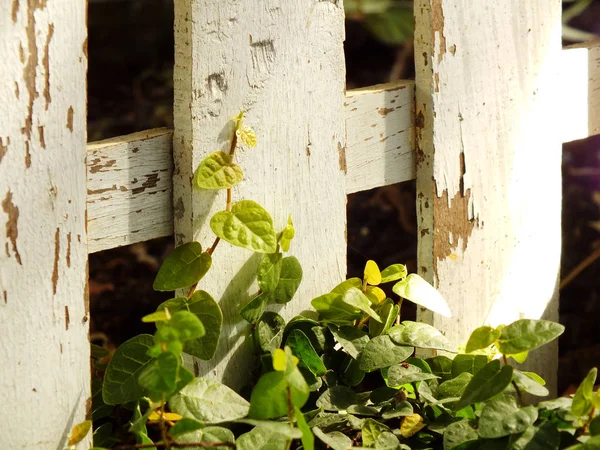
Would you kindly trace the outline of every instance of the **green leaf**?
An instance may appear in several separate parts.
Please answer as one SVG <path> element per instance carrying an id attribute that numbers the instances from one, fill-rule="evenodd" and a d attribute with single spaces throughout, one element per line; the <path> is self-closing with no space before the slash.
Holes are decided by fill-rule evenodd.
<path id="1" fill-rule="evenodd" d="M 600 434 L 600 416 L 597 416 L 590 422 L 589 427 L 589 431 L 591 436 L 599 436 Z"/>
<path id="2" fill-rule="evenodd" d="M 356 386 L 361 383 L 365 376 L 365 372 L 360 369 L 360 365 L 359 361 L 347 355 L 345 360 L 340 367 L 339 372 L 341 379 L 346 385 L 351 386 Z"/>
<path id="3" fill-rule="evenodd" d="M 380 283 L 385 283 L 394 281 L 405 278 L 407 275 L 407 269 L 405 265 L 401 264 L 394 264 L 385 268 L 381 273 L 382 278 Z"/>
<path id="4" fill-rule="evenodd" d="M 187 418 L 183 418 L 175 423 L 175 425 L 169 429 L 169 434 L 175 437 L 179 435 L 193 432 L 200 429 L 204 427 L 203 424 L 194 419 Z"/>
<path id="5" fill-rule="evenodd" d="M 470 372 L 463 372 L 455 378 L 448 380 L 440 384 L 438 388 L 438 396 L 440 399 L 451 398 L 460 398 L 463 394 L 466 387 L 471 380 L 473 376 Z"/>
<path id="6" fill-rule="evenodd" d="M 177 289 L 182 289 L 194 285 L 200 281 L 208 271 L 212 264 L 212 260 L 211 255 L 206 252 L 203 253 L 200 243 L 193 241 L 177 247 L 170 253 L 162 264 L 156 277 L 152 288 L 157 291 L 173 291 Z"/>
<path id="7" fill-rule="evenodd" d="M 481 438 L 494 439 L 523 432 L 537 420 L 538 416 L 537 410 L 534 406 L 530 406 L 519 408 L 514 397 L 508 396 L 496 398 L 486 402 L 482 410 L 479 422 L 478 433 Z"/>
<path id="8" fill-rule="evenodd" d="M 367 418 L 364 422 L 361 430 L 363 442 L 363 446 L 370 447 L 374 447 L 376 442 L 380 435 L 384 432 L 391 432 L 389 427 L 371 418 Z"/>
<path id="9" fill-rule="evenodd" d="M 216 444 L 217 443 L 235 443 L 235 438 L 233 432 L 227 428 L 215 426 L 210 426 L 188 433 L 180 435 L 176 439 L 178 443 L 188 444 L 193 443 L 200 442 Z M 231 446 L 220 445 L 215 446 L 210 446 L 211 450 L 230 450 Z M 187 446 L 185 450 L 205 450 L 207 447 L 193 446 Z"/>
<path id="10" fill-rule="evenodd" d="M 558 450 L 561 442 L 560 434 L 555 424 L 547 421 L 538 426 L 531 426 L 520 435 L 516 435 L 514 441 L 512 438 L 510 449 L 513 450 Z"/>
<path id="11" fill-rule="evenodd" d="M 501 331 L 491 327 L 487 326 L 483 326 L 476 329 L 472 332 L 466 345 L 465 353 L 469 353 L 481 349 L 485 349 L 491 345 L 500 337 Z"/>
<path id="12" fill-rule="evenodd" d="M 90 346 L 91 350 L 91 357 L 97 360 L 104 358 L 110 354 L 110 351 L 107 349 L 98 345 L 92 343 Z"/>
<path id="13" fill-rule="evenodd" d="M 142 318 L 142 322 L 146 323 L 150 323 L 162 321 L 168 321 L 171 317 L 168 311 L 159 311 L 147 315 Z"/>
<path id="14" fill-rule="evenodd" d="M 302 268 L 297 258 L 293 256 L 289 256 L 282 259 L 281 269 L 279 279 L 277 286 L 273 292 L 273 298 L 276 303 L 281 304 L 288 303 L 294 296 L 301 282 L 303 274 Z"/>
<path id="15" fill-rule="evenodd" d="M 371 307 L 371 303 L 369 300 L 361 290 L 356 288 L 349 288 L 343 296 L 342 299 L 343 302 L 363 312 L 378 322 L 382 322 L 380 317 Z"/>
<path id="16" fill-rule="evenodd" d="M 249 432 L 241 435 L 236 442 L 236 450 L 285 450 L 287 445 L 287 439 L 281 435 L 270 430 L 260 427 L 255 427 Z"/>
<path id="17" fill-rule="evenodd" d="M 314 436 L 309 427 L 306 421 L 304 416 L 301 411 L 298 407 L 294 407 L 294 413 L 298 428 L 301 430 L 302 434 L 301 440 L 302 444 L 304 450 L 314 450 Z"/>
<path id="18" fill-rule="evenodd" d="M 396 306 L 392 300 L 388 298 L 384 302 L 379 305 L 378 310 L 379 315 L 382 319 L 382 323 L 375 321 L 369 321 L 369 334 L 374 337 L 382 334 L 386 334 L 390 328 L 391 328 L 399 313 L 400 309 L 397 304 Z"/>
<path id="19" fill-rule="evenodd" d="M 288 252 L 290 247 L 291 240 L 295 237 L 295 230 L 293 226 L 292 217 L 290 214 L 288 217 L 288 222 L 286 226 L 282 232 L 281 232 L 279 237 L 279 241 L 281 248 L 284 252 Z"/>
<path id="20" fill-rule="evenodd" d="M 205 328 L 205 332 L 204 336 L 185 342 L 184 347 L 185 352 L 203 360 L 210 360 L 216 352 L 220 337 L 223 320 L 223 314 L 217 302 L 206 292 L 202 290 L 197 290 L 189 299 L 185 297 L 179 297 L 165 301 L 156 310 L 162 310 L 166 308 L 172 313 L 182 310 L 188 311 L 195 315 L 201 321 Z"/>
<path id="21" fill-rule="evenodd" d="M 484 355 L 458 354 L 452 361 L 452 377 L 456 377 L 460 374 L 466 372 L 474 375 L 480 370 L 488 364 L 488 357 Z"/>
<path id="22" fill-rule="evenodd" d="M 395 284 L 392 289 L 394 293 L 414 303 L 424 307 L 434 312 L 442 315 L 446 317 L 451 317 L 451 312 L 447 303 L 438 291 L 426 281 L 418 275 L 413 273 L 409 275 L 404 279 Z"/>
<path id="23" fill-rule="evenodd" d="M 315 350 L 307 336 L 300 330 L 296 329 L 291 332 L 287 338 L 285 345 L 289 346 L 295 355 L 299 358 L 301 365 L 303 365 L 311 371 L 315 375 L 320 377 L 326 374 L 327 370 L 321 359 Z"/>
<path id="24" fill-rule="evenodd" d="M 414 23 L 412 6 L 401 5 L 390 7 L 385 13 L 379 14 L 370 14 L 365 17 L 364 22 L 365 27 L 379 40 L 385 44 L 392 46 L 398 46 L 414 36 Z"/>
<path id="25" fill-rule="evenodd" d="M 443 355 L 439 355 L 432 358 L 425 359 L 429 365 L 431 369 L 432 373 L 440 377 L 441 381 L 446 381 L 454 377 L 452 373 L 453 360 Z"/>
<path id="26" fill-rule="evenodd" d="M 545 320 L 541 320 L 521 319 L 503 328 L 497 344 L 498 350 L 505 355 L 512 355 L 535 349 L 555 339 L 562 334 L 564 330 L 564 326 L 557 323 Z"/>
<path id="27" fill-rule="evenodd" d="M 572 414 L 578 417 L 585 416 L 589 414 L 593 407 L 592 401 L 593 391 L 597 376 L 597 368 L 592 368 L 579 386 L 573 398 L 573 401 L 571 409 Z"/>
<path id="28" fill-rule="evenodd" d="M 397 450 L 401 448 L 400 443 L 397 437 L 392 433 L 387 431 L 383 431 L 385 432 L 380 433 L 375 443 L 375 448 L 382 450 Z"/>
<path id="29" fill-rule="evenodd" d="M 185 310 L 180 310 L 172 314 L 172 316 L 167 325 L 175 329 L 178 332 L 180 340 L 185 341 L 195 340 L 203 337 L 206 333 L 204 326 L 199 318 L 192 313 Z"/>
<path id="30" fill-rule="evenodd" d="M 257 279 L 259 287 L 262 292 L 270 292 L 276 289 L 278 285 L 282 267 L 282 254 L 278 252 L 277 253 L 263 254 L 259 263 L 257 271 Z"/>
<path id="31" fill-rule="evenodd" d="M 249 409 L 249 403 L 230 388 L 214 380 L 207 378 L 195 378 L 193 381 L 172 397 L 169 401 L 169 406 L 172 411 L 184 417 L 193 418 L 201 422 L 208 423 L 217 423 L 230 421 L 245 417 L 248 413 Z"/>
<path id="32" fill-rule="evenodd" d="M 450 450 L 465 442 L 478 439 L 477 433 L 470 425 L 468 420 L 460 420 L 462 421 L 455 422 L 447 426 L 443 434 L 443 446 L 444 450 Z"/>
<path id="33" fill-rule="evenodd" d="M 371 372 L 378 369 L 398 364 L 406 360 L 414 352 L 414 347 L 397 345 L 391 339 L 388 335 L 382 335 L 374 338 L 366 345 L 360 358 L 360 368 L 366 372 Z"/>
<path id="34" fill-rule="evenodd" d="M 331 290 L 331 293 L 334 294 L 344 295 L 347 291 L 349 289 L 353 287 L 358 289 L 362 289 L 362 282 L 360 278 L 355 277 L 346 280 L 339 284 Z"/>
<path id="35" fill-rule="evenodd" d="M 106 369 L 102 390 L 102 397 L 104 402 L 109 405 L 121 404 L 136 400 L 145 394 L 144 389 L 138 384 L 138 376 L 144 368 L 153 359 L 146 354 L 148 350 L 154 343 L 153 336 L 146 334 L 142 334 L 132 338 L 121 345 L 115 352 Z"/>
<path id="36" fill-rule="evenodd" d="M 459 401 L 455 404 L 453 409 L 456 411 L 466 406 L 479 402 L 485 401 L 504 391 L 508 387 L 512 380 L 513 370 L 512 366 L 501 366 L 499 359 L 490 362 L 475 374 L 467 386 Z"/>
<path id="37" fill-rule="evenodd" d="M 240 314 L 248 323 L 254 324 L 258 322 L 262 316 L 271 297 L 271 293 L 267 292 L 262 292 L 264 293 L 259 294 L 254 297 L 240 309 Z"/>
<path id="38" fill-rule="evenodd" d="M 337 329 L 334 325 L 329 327 L 335 339 L 342 347 L 346 353 L 355 359 L 359 359 L 362 352 L 370 340 L 368 334 L 357 328 L 350 326 L 343 326 Z"/>
<path id="39" fill-rule="evenodd" d="M 455 352 L 456 350 L 446 337 L 442 333 L 432 326 L 424 323 L 408 321 L 406 321 L 389 329 L 388 334 L 395 343 L 403 345 L 408 345 L 419 348 L 435 349 Z"/>
<path id="40" fill-rule="evenodd" d="M 196 171 L 194 178 L 194 185 L 199 188 L 206 189 L 226 189 L 235 186 L 243 180 L 244 176 L 243 170 L 237 165 L 233 163 L 233 157 L 230 155 L 221 151 L 217 151 L 207 156 L 202 162 Z"/>
<path id="41" fill-rule="evenodd" d="M 319 313 L 320 318 L 326 323 L 333 323 L 339 325 L 352 325 L 356 319 L 360 319 L 361 315 L 361 311 L 355 307 L 348 304 L 342 300 L 343 296 L 336 293 L 327 293 L 312 300 L 311 304 L 315 310 Z"/>
<path id="42" fill-rule="evenodd" d="M 364 271 L 364 280 L 370 285 L 375 286 L 381 283 L 382 277 L 381 273 L 376 262 L 372 260 L 368 260 L 365 266 Z"/>
<path id="43" fill-rule="evenodd" d="M 256 326 L 254 332 L 254 337 L 255 341 L 261 350 L 266 353 L 270 353 L 275 349 L 280 347 L 283 339 L 283 334 L 285 327 L 285 320 L 278 314 L 267 310 L 263 315 Z"/>
<path id="44" fill-rule="evenodd" d="M 538 396 L 544 397 L 549 395 L 549 390 L 533 378 L 527 374 L 514 369 L 513 374 L 513 380 L 519 389 L 523 392 Z"/>
<path id="45" fill-rule="evenodd" d="M 330 433 L 325 433 L 318 427 L 313 427 L 313 431 L 314 435 L 320 439 L 324 443 L 329 446 L 333 450 L 347 450 L 352 448 L 352 443 L 351 439 L 339 431 L 335 431 Z"/>
<path id="46" fill-rule="evenodd" d="M 353 390 L 345 386 L 340 385 L 332 387 L 323 393 L 316 401 L 316 406 L 327 411 L 343 411 L 357 402 L 356 395 Z"/>
<path id="47" fill-rule="evenodd" d="M 261 427 L 272 432 L 280 435 L 290 439 L 299 439 L 302 437 L 302 433 L 300 429 L 291 427 L 289 423 L 285 422 L 279 422 L 266 420 L 244 419 L 240 419 L 235 422 L 248 424 L 257 427 Z"/>
<path id="48" fill-rule="evenodd" d="M 142 370 L 138 378 L 139 384 L 143 387 L 145 391 L 152 394 L 156 393 L 160 395 L 152 395 L 152 397 L 161 397 L 162 392 L 170 395 L 175 389 L 179 365 L 178 357 L 169 352 L 164 352 Z"/>
<path id="49" fill-rule="evenodd" d="M 256 202 L 249 200 L 243 200 L 234 204 L 231 211 L 222 211 L 217 213 L 211 218 L 210 225 L 214 233 L 220 238 L 234 245 L 259 253 L 274 253 L 277 249 L 277 240 L 272 219 L 268 212 Z"/>
<path id="50" fill-rule="evenodd" d="M 297 367 L 293 367 L 290 371 L 275 371 L 266 373 L 262 375 L 254 387 L 251 394 L 249 417 L 257 419 L 272 419 L 287 415 L 290 407 L 288 399 L 288 387 L 290 392 L 290 396 L 293 405 L 300 408 L 307 402 L 310 391 L 307 384 Z"/>
<path id="51" fill-rule="evenodd" d="M 525 363 L 529 353 L 528 351 L 527 351 L 516 354 L 507 355 L 505 355 L 510 357 L 513 359 L 518 363 L 521 364 Z"/>
<path id="52" fill-rule="evenodd" d="M 414 412 L 413 408 L 410 402 L 406 401 L 402 401 L 393 405 L 390 409 L 382 410 L 382 419 L 387 420 L 398 417 L 404 417 L 412 415 Z"/>
<path id="53" fill-rule="evenodd" d="M 402 364 L 397 364 L 389 367 L 387 375 L 388 377 L 388 386 L 399 386 L 410 383 L 438 378 L 436 375 L 424 372 L 419 368 L 413 365 L 407 364 L 406 367 Z"/>

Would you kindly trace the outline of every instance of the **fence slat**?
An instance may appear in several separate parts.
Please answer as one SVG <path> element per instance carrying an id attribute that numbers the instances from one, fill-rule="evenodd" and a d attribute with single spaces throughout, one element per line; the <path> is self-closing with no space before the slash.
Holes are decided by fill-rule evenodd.
<path id="1" fill-rule="evenodd" d="M 464 344 L 471 331 L 485 323 L 496 325 L 525 317 L 557 319 L 557 282 L 559 275 L 561 236 L 561 141 L 557 125 L 556 94 L 561 56 L 561 1 L 542 0 L 490 2 L 474 2 L 470 0 L 417 0 L 415 6 L 416 21 L 415 44 L 416 64 L 417 184 L 419 228 L 419 272 L 437 286 L 450 304 L 454 318 L 446 319 L 420 310 L 420 318 L 437 326 L 458 344 Z M 550 345 L 533 353 L 531 363 L 545 376 L 551 391 L 556 388 L 557 346 Z"/>
<path id="2" fill-rule="evenodd" d="M 0 387 L 3 417 L 0 423 L 0 441 L 5 449 L 64 449 L 72 426 L 84 420 L 91 406 L 90 389 L 90 350 L 88 336 L 86 217 L 86 91 L 87 39 L 85 2 L 30 2 L 15 0 L 0 2 L 0 27 L 2 38 L 0 49 L 0 195 L 1 250 L 0 255 L 0 320 L 3 336 L 0 342 Z M 86 439 L 79 448 L 89 448 L 90 439 Z"/>
<path id="3" fill-rule="evenodd" d="M 344 160 L 345 136 L 343 109 L 345 77 L 343 48 L 344 18 L 342 2 L 305 0 L 269 1 L 242 0 L 215 2 L 211 0 L 176 0 L 175 5 L 175 58 L 174 207 L 176 240 L 180 243 L 194 239 L 209 247 L 215 237 L 208 225 L 211 215 L 225 208 L 225 192 L 200 192 L 191 188 L 192 175 L 204 156 L 219 149 L 227 151 L 232 130 L 228 121 L 242 109 L 247 111 L 246 123 L 256 129 L 259 141 L 257 148 L 237 150 L 236 158 L 246 174 L 245 180 L 233 190 L 233 200 L 253 199 L 272 213 L 277 230 L 282 228 L 291 212 L 297 233 L 292 245 L 292 253 L 299 258 L 304 270 L 304 279 L 296 298 L 278 311 L 288 318 L 306 308 L 310 299 L 339 282 L 346 273 Z M 257 289 L 252 287 L 258 257 L 222 241 L 213 256 L 212 269 L 198 287 L 210 292 L 220 303 L 226 318 L 215 360 L 199 363 L 198 372 L 222 379 L 229 385 L 239 387 L 248 377 L 248 359 L 252 344 L 249 327 L 239 315 L 239 309 Z"/>

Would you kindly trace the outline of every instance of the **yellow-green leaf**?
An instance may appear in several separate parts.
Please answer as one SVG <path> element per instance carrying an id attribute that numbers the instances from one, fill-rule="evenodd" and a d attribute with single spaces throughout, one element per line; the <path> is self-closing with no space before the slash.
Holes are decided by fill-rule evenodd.
<path id="1" fill-rule="evenodd" d="M 234 164 L 232 156 L 222 151 L 217 151 L 207 156 L 202 162 L 196 171 L 194 178 L 194 185 L 199 188 L 206 189 L 225 189 L 233 187 L 242 181 L 244 176 L 244 172 L 238 165 Z"/>
<path id="2" fill-rule="evenodd" d="M 241 143 L 247 146 L 252 148 L 256 146 L 257 142 L 257 137 L 255 131 L 251 128 L 247 126 L 242 125 L 236 132 L 238 138 Z"/>
<path id="3" fill-rule="evenodd" d="M 72 446 L 76 445 L 84 439 L 88 434 L 91 429 L 92 425 L 92 420 L 87 420 L 74 426 L 69 437 L 67 444 L 68 446 Z"/>
<path id="4" fill-rule="evenodd" d="M 281 233 L 279 242 L 281 247 L 282 251 L 286 252 L 289 251 L 291 241 L 295 235 L 295 230 L 293 226 L 292 217 L 293 216 L 289 215 L 287 225 Z"/>
<path id="5" fill-rule="evenodd" d="M 376 262 L 372 260 L 368 260 L 365 266 L 364 273 L 364 280 L 370 285 L 375 286 L 381 283 L 382 277 L 381 273 Z"/>
<path id="6" fill-rule="evenodd" d="M 212 264 L 212 257 L 206 252 L 202 252 L 202 246 L 196 240 L 177 247 L 170 253 L 162 264 L 156 277 L 153 286 L 154 290 L 161 291 L 173 291 L 177 289 L 182 289 L 193 285 L 203 278 L 210 268 Z"/>

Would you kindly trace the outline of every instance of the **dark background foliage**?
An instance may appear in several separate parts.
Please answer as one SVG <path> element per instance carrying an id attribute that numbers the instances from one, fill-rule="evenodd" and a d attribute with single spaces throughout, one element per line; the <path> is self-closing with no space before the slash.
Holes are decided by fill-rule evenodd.
<path id="1" fill-rule="evenodd" d="M 171 0 L 89 0 L 88 140 L 92 141 L 155 127 L 172 126 L 173 9 Z M 170 237 L 93 254 L 90 259 L 90 287 L 93 339 L 114 346 L 141 332 L 152 332 L 153 327 L 139 322 L 142 316 L 151 312 L 169 295 L 152 291 L 152 281 L 161 261 L 172 247 Z M 407 263 L 411 271 L 416 271 L 416 218 L 414 181 L 350 195 L 348 199 L 348 271 L 350 276 L 359 275 L 367 259 L 374 259 L 383 267 L 396 262 Z M 564 145 L 563 153 L 563 276 L 600 247 L 600 136 Z M 560 341 L 560 363 L 559 384 L 562 391 L 579 382 L 591 367 L 600 365 L 600 334 L 597 323 L 600 318 L 600 262 L 596 261 L 561 290 L 561 322 L 568 328 Z M 352 14 L 347 22 L 346 43 L 347 89 L 377 84 L 395 79 L 414 77 L 412 41 L 402 39 L 411 23 L 401 23 L 396 31 L 398 43 L 384 44 L 373 32 L 373 26 L 365 16 Z M 600 34 L 600 0 L 595 0 L 579 15 L 568 22 L 572 27 Z M 402 310 L 406 320 L 415 315 L 413 310 Z"/>

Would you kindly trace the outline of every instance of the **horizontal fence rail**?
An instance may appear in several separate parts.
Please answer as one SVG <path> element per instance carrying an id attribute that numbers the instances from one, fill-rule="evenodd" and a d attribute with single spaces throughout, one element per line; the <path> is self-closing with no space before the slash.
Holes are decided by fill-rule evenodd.
<path id="1" fill-rule="evenodd" d="M 170 235 L 173 231 L 172 186 L 172 131 L 164 128 L 145 131 L 88 144 L 88 249 L 90 253 Z M 347 145 L 339 163 L 346 165 L 346 193 L 352 193 L 414 179 L 416 172 L 415 144 L 414 81 L 402 81 L 349 91 L 344 102 L 347 133 Z M 563 116 L 563 143 L 600 134 L 600 40 L 588 43 L 565 48 L 562 53 L 564 60 L 562 77 L 564 90 L 557 92 L 557 112 Z"/>

